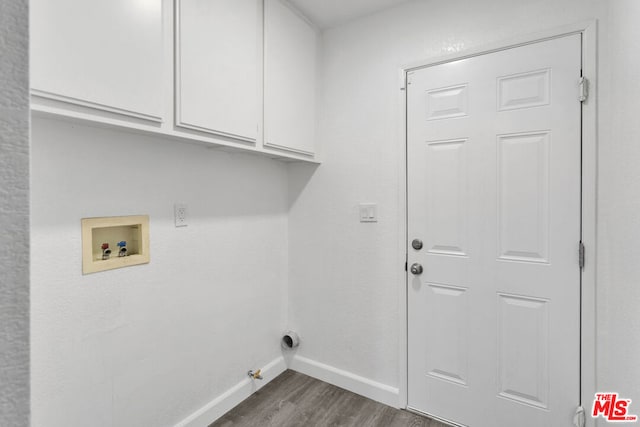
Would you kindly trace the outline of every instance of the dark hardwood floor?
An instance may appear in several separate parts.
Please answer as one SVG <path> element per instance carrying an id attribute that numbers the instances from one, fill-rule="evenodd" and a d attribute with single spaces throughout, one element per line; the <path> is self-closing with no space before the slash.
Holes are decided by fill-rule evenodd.
<path id="1" fill-rule="evenodd" d="M 401 410 L 390 407 L 294 371 L 287 370 L 264 387 L 208 427 L 334 427 L 447 427 L 442 423 Z"/>

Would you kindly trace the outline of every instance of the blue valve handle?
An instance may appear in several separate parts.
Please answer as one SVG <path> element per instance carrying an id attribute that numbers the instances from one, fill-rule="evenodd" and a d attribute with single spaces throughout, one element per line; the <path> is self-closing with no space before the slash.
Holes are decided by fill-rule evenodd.
<path id="1" fill-rule="evenodd" d="M 126 241 L 121 241 L 117 243 L 117 246 L 120 247 L 125 247 L 126 245 Z"/>

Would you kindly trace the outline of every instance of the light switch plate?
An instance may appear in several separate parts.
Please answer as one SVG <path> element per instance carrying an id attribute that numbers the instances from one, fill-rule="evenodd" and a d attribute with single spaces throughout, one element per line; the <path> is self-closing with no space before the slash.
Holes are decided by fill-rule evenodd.
<path id="1" fill-rule="evenodd" d="M 378 220 L 377 208 L 377 204 L 373 203 L 360 203 L 359 206 L 359 216 L 360 222 L 377 222 Z"/>

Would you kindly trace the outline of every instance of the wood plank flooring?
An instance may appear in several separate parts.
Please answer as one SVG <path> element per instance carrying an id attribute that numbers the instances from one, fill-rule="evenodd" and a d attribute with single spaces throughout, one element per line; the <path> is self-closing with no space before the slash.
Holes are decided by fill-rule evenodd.
<path id="1" fill-rule="evenodd" d="M 329 384 L 291 370 L 287 370 L 208 427 L 388 427 L 447 427 L 442 423 L 382 404 Z"/>

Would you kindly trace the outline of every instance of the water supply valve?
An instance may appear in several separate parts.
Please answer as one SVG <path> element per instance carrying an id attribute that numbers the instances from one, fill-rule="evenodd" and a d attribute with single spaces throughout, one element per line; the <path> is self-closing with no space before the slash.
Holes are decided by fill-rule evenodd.
<path id="1" fill-rule="evenodd" d="M 111 250 L 108 243 L 104 243 L 101 245 L 102 253 L 102 260 L 105 260 L 109 259 L 110 256 L 112 251 Z"/>
<path id="2" fill-rule="evenodd" d="M 247 372 L 247 374 L 251 379 L 256 380 L 262 380 L 263 378 L 262 374 L 261 373 L 261 369 L 256 370 L 258 371 L 251 370 Z"/>
<path id="3" fill-rule="evenodd" d="M 117 245 L 120 249 L 119 250 L 118 256 L 121 257 L 123 257 L 127 255 L 126 241 L 121 241 L 117 243 Z"/>

